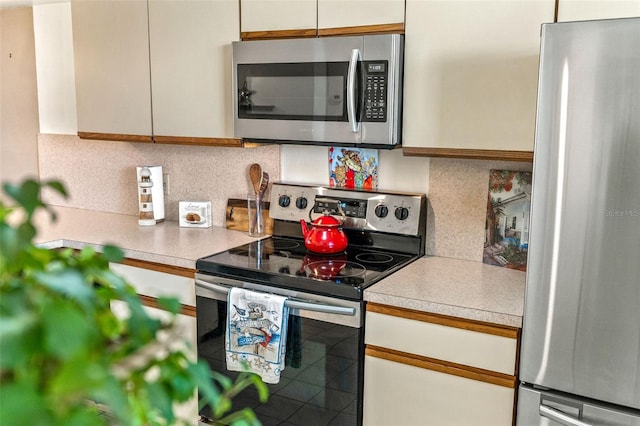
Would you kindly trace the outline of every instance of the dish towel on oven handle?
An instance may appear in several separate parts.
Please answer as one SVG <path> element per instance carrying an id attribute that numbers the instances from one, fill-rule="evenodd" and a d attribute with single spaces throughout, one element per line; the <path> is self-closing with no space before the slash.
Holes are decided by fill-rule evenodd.
<path id="1" fill-rule="evenodd" d="M 265 383 L 275 384 L 279 382 L 281 372 L 285 366 L 286 339 L 289 310 L 285 305 L 287 297 L 232 287 L 229 292 L 228 299 L 226 345 L 226 357 L 227 369 L 231 371 L 248 371 L 258 374 Z"/>

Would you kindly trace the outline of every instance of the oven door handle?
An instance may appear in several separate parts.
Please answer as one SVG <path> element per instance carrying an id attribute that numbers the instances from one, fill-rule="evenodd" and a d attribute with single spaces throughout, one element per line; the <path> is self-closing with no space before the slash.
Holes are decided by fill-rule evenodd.
<path id="1" fill-rule="evenodd" d="M 291 309 L 296 309 L 320 312 L 322 313 L 354 316 L 356 312 L 355 308 L 309 302 L 290 298 L 285 301 L 285 306 Z M 195 279 L 195 285 L 202 288 L 227 296 L 231 288 L 217 284 L 204 281 L 199 279 Z"/>

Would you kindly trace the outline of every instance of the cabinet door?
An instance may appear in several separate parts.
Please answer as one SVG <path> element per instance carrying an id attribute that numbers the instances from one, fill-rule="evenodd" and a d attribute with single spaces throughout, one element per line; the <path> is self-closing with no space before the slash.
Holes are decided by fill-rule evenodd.
<path id="1" fill-rule="evenodd" d="M 156 141 L 162 141 L 162 137 L 176 137 L 177 142 L 183 137 L 202 137 L 233 138 L 233 125 L 231 92 L 229 88 L 231 83 L 231 42 L 239 39 L 239 19 L 238 0 L 197 1 L 193 0 L 149 0 L 149 18 L 151 81 L 153 100 L 153 133 Z"/>
<path id="2" fill-rule="evenodd" d="M 426 369 L 375 357 L 365 356 L 364 414 L 363 423 L 370 426 L 383 425 L 425 426 L 434 425 L 488 425 L 486 426 L 512 425 L 513 408 L 515 389 Z"/>
<path id="3" fill-rule="evenodd" d="M 195 306 L 195 284 L 193 275 L 189 277 L 185 276 L 170 274 L 165 272 L 117 263 L 110 263 L 109 267 L 113 271 L 126 279 L 136 290 L 137 294 L 155 298 L 163 296 L 166 297 L 173 297 L 179 300 L 182 305 Z"/>
<path id="4" fill-rule="evenodd" d="M 164 296 L 177 298 L 183 306 L 189 308 L 190 314 L 181 314 L 176 316 L 176 325 L 181 331 L 180 349 L 184 350 L 195 362 L 196 358 L 197 328 L 194 312 L 195 300 L 195 286 L 194 277 L 190 276 L 178 275 L 151 269 L 116 263 L 110 263 L 110 269 L 126 279 L 136 290 L 137 294 L 153 298 Z M 197 394 L 189 401 L 176 407 L 176 414 L 181 418 L 195 422 L 198 417 Z M 165 311 L 152 306 L 144 306 L 148 313 L 157 318 L 167 318 L 169 314 Z M 121 302 L 114 302 L 111 309 L 119 315 L 127 315 L 126 306 Z M 149 302 L 143 298 L 143 304 Z"/>
<path id="5" fill-rule="evenodd" d="M 74 0 L 71 5 L 74 48 L 78 128 L 78 133 L 93 133 L 108 134 L 110 139 L 133 140 L 151 142 L 151 104 L 149 62 L 149 45 L 147 15 L 147 5 L 146 1 Z"/>
<path id="6" fill-rule="evenodd" d="M 241 32 L 269 31 L 288 30 L 310 30 L 314 33 L 317 26 L 316 0 L 240 0 L 241 10 Z"/>
<path id="7" fill-rule="evenodd" d="M 180 333 L 181 339 L 177 348 L 184 351 L 194 362 L 197 357 L 195 348 L 197 339 L 196 324 L 196 318 L 188 315 L 177 315 L 175 326 L 182 332 Z M 175 414 L 179 419 L 183 419 L 190 424 L 196 424 L 198 417 L 198 403 L 197 392 L 189 401 L 174 406 Z M 112 310 L 119 318 L 125 318 L 129 315 L 127 307 L 125 303 L 120 301 L 113 301 L 111 305 Z M 163 320 L 168 319 L 169 315 L 166 311 L 156 308 L 145 306 L 145 310 L 151 317 Z"/>
<path id="8" fill-rule="evenodd" d="M 403 146 L 452 150 L 490 150 L 533 151 L 536 104 L 538 64 L 541 23 L 554 21 L 554 0 L 472 1 L 438 1 L 406 0 Z"/>
<path id="9" fill-rule="evenodd" d="M 365 26 L 404 23 L 404 10 L 405 12 L 404 0 L 318 0 L 318 28 L 336 28 L 358 26 Z"/>
<path id="10" fill-rule="evenodd" d="M 570 21 L 617 18 L 632 17 L 640 17 L 640 0 L 560 0 L 558 4 L 558 22 Z"/>

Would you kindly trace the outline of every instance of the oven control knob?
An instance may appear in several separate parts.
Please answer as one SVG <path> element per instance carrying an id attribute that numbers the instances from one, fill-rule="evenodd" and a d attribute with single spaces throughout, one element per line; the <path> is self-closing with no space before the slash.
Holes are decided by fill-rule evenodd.
<path id="1" fill-rule="evenodd" d="M 409 210 L 405 207 L 397 207 L 395 211 L 395 217 L 400 220 L 404 220 L 408 218 L 409 214 Z"/>
<path id="2" fill-rule="evenodd" d="M 287 208 L 290 204 L 290 197 L 287 195 L 280 195 L 278 202 L 279 206 Z"/>
<path id="3" fill-rule="evenodd" d="M 295 204 L 298 209 L 304 209 L 307 207 L 308 203 L 307 199 L 304 197 L 301 196 L 297 198 Z"/>
<path id="4" fill-rule="evenodd" d="M 376 206 L 374 211 L 376 216 L 380 218 L 383 218 L 387 216 L 388 214 L 388 207 L 383 204 L 380 204 Z"/>

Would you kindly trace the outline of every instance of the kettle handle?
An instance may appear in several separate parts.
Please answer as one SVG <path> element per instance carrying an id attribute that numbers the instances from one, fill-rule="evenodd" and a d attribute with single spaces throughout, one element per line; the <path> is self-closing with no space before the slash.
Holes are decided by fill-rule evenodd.
<path id="1" fill-rule="evenodd" d="M 317 197 L 312 207 L 309 211 L 309 219 L 312 224 L 315 219 L 323 215 L 328 215 L 335 216 L 327 208 L 323 209 L 322 213 L 315 213 L 316 207 L 319 201 L 330 207 L 335 207 L 340 216 L 340 225 L 342 225 L 346 219 L 346 214 L 342 208 L 340 201 L 334 199 Z M 315 218 L 312 215 L 317 214 Z"/>

